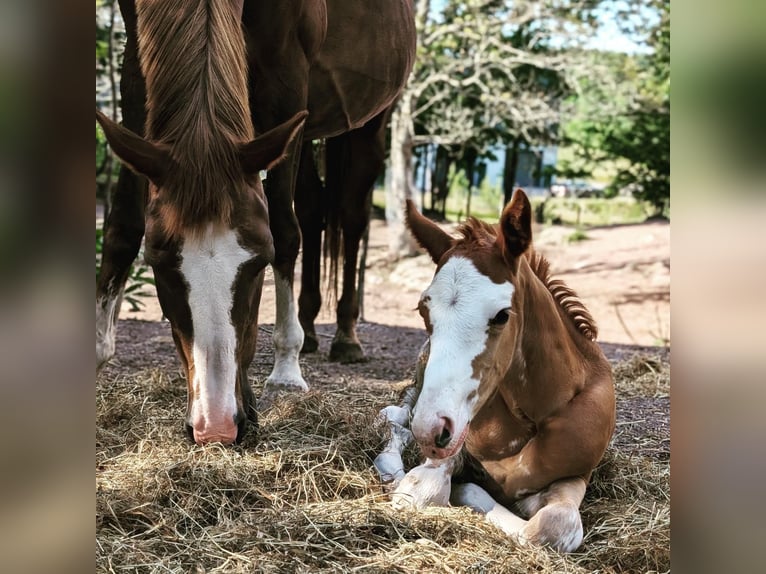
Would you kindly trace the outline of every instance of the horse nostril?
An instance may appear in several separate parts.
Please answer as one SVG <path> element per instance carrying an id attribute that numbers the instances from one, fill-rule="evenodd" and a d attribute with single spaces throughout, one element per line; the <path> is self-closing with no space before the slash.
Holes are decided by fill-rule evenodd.
<path id="1" fill-rule="evenodd" d="M 438 448 L 444 448 L 450 443 L 451 435 L 446 428 L 442 430 L 441 434 L 437 435 L 434 440 L 435 444 Z"/>
<path id="2" fill-rule="evenodd" d="M 448 445 L 450 441 L 452 436 L 450 430 L 452 425 L 450 420 L 446 418 L 442 418 L 443 424 L 442 428 L 441 433 L 435 436 L 434 441 L 435 446 L 439 448 L 444 448 Z"/>

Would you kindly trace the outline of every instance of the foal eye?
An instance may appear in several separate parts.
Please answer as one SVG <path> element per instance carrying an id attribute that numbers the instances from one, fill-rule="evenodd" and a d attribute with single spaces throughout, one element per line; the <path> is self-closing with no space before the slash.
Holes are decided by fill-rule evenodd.
<path id="1" fill-rule="evenodd" d="M 510 313 L 510 309 L 503 309 L 496 314 L 494 318 L 489 321 L 490 325 L 502 325 L 506 324 L 509 319 Z"/>

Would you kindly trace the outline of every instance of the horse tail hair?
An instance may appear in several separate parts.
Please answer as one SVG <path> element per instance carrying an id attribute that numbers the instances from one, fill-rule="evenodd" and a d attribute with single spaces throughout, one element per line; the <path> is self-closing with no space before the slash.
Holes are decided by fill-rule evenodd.
<path id="1" fill-rule="evenodd" d="M 338 296 L 338 271 L 343 255 L 343 231 L 341 223 L 341 186 L 344 179 L 344 171 L 347 167 L 347 156 L 349 152 L 348 138 L 341 136 L 333 138 L 328 138 L 325 142 L 325 195 L 326 203 L 325 224 L 323 242 L 323 260 L 325 291 L 323 299 L 337 302 Z"/>

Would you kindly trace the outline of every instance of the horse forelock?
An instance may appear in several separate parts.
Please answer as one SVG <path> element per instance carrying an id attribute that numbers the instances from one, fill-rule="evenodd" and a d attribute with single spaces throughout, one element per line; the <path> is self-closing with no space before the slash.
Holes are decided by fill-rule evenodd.
<path id="1" fill-rule="evenodd" d="M 245 183 L 239 160 L 239 145 L 254 138 L 248 100 L 247 67 L 244 37 L 232 3 L 210 0 L 137 0 L 139 54 L 147 88 L 147 136 L 153 141 L 162 142 L 170 148 L 173 162 L 163 183 L 165 226 L 170 234 L 198 229 L 208 223 L 230 223 L 234 204 Z"/>

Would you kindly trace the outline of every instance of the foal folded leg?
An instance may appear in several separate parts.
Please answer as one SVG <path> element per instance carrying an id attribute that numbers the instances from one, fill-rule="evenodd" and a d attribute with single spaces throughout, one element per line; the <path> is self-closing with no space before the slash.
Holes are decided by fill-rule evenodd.
<path id="1" fill-rule="evenodd" d="M 524 540 L 522 533 L 527 525 L 527 521 L 521 518 L 494 500 L 488 492 L 475 483 L 453 484 L 450 502 L 455 506 L 467 506 L 484 515 L 487 521 L 495 525 L 508 535 L 515 537 L 519 542 Z"/>
<path id="2" fill-rule="evenodd" d="M 393 492 L 391 496 L 392 505 L 397 509 L 412 508 L 420 509 L 429 506 L 447 506 L 450 498 L 452 474 L 457 464 L 457 459 L 459 455 L 443 459 L 426 459 L 424 463 L 414 468 L 407 473 Z"/>
<path id="3" fill-rule="evenodd" d="M 412 433 L 406 428 L 410 415 L 410 409 L 408 405 L 400 407 L 392 405 L 381 410 L 379 416 L 380 421 L 388 426 L 390 437 L 383 450 L 374 460 L 374 465 L 380 476 L 382 482 L 390 488 L 396 488 L 405 476 L 404 465 L 401 455 L 404 449 L 412 441 Z"/>
<path id="4" fill-rule="evenodd" d="M 548 545 L 561 552 L 571 552 L 579 547 L 583 538 L 583 530 L 579 507 L 584 497 L 587 483 L 585 479 L 577 477 L 556 481 L 544 490 L 517 502 L 517 507 L 526 515 L 531 517 L 521 532 L 522 539 L 540 545 Z"/>

